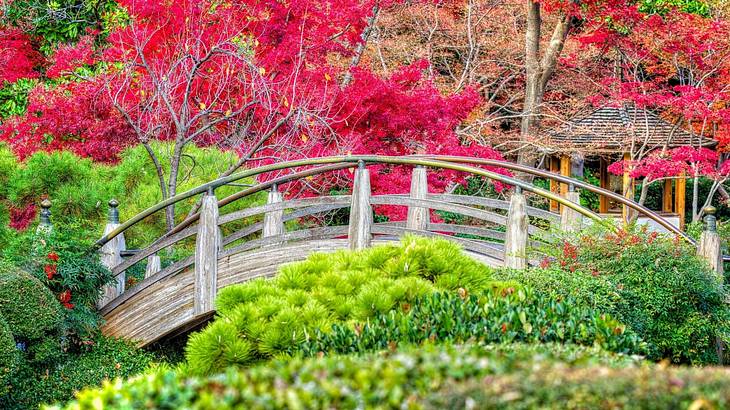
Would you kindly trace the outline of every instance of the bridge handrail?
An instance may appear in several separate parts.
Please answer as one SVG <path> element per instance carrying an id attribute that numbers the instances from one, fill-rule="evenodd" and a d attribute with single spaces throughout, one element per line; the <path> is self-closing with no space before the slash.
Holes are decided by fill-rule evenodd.
<path id="1" fill-rule="evenodd" d="M 181 201 L 242 179 L 279 170 L 306 166 L 321 165 L 334 165 L 330 168 L 321 166 L 319 173 L 332 169 L 342 169 L 356 166 L 360 162 L 367 164 L 379 164 L 420 166 L 445 169 L 481 176 L 523 189 L 554 201 L 598 222 L 602 220 L 599 215 L 550 191 L 539 188 L 529 183 L 491 171 L 458 163 L 439 160 L 442 156 L 423 157 L 419 156 L 394 157 L 371 155 L 353 155 L 351 156 L 333 156 L 290 161 L 258 167 L 230 175 L 207 183 L 164 200 L 134 216 L 98 240 L 94 245 L 98 249 L 112 239 L 151 215 Z M 276 182 L 270 181 L 244 191 L 256 192 L 274 184 Z M 453 157 L 443 156 L 443 158 L 458 159 L 462 162 L 473 161 L 480 164 L 480 159 L 465 157 Z M 496 165 L 484 164 L 501 168 L 500 164 L 505 164 L 508 169 L 515 164 L 496 160 Z M 224 205 L 233 201 L 228 198 L 237 197 L 233 200 L 241 197 L 239 192 L 221 201 Z M 628 201 L 627 205 L 640 210 L 652 211 Z M 571 179 L 555 178 L 579 186 Z M 558 176 L 551 173 L 544 173 L 547 177 Z M 540 171 L 527 167 L 525 170 Z M 609 191 L 605 192 L 618 196 Z"/>

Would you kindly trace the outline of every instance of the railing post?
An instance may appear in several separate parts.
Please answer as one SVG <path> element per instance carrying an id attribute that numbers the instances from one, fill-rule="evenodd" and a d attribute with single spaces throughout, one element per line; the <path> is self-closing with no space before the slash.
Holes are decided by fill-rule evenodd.
<path id="1" fill-rule="evenodd" d="M 263 238 L 283 235 L 285 231 L 284 229 L 283 218 L 284 212 L 282 208 L 281 210 L 266 212 L 264 216 L 263 227 Z M 283 203 L 283 195 L 278 191 L 278 187 L 274 183 L 268 195 L 267 204 Z"/>
<path id="2" fill-rule="evenodd" d="M 704 219 L 705 224 L 705 228 L 701 235 L 698 247 L 698 255 L 708 261 L 712 269 L 718 276 L 721 281 L 723 280 L 724 272 L 722 257 L 721 244 L 720 238 L 716 228 L 717 222 L 715 214 L 717 208 L 709 206 L 704 209 L 706 215 Z"/>
<path id="3" fill-rule="evenodd" d="M 101 247 L 100 251 L 102 264 L 111 270 L 122 262 L 121 252 L 126 250 L 126 242 L 123 232 L 113 238 Z M 104 287 L 101 296 L 97 306 L 102 307 L 123 293 L 125 289 L 126 273 L 121 271 L 115 278 L 115 282 Z M 107 235 L 119 226 L 119 214 L 118 207 L 119 203 L 115 198 L 108 202 L 109 209 L 108 220 L 104 230 L 104 235 Z"/>
<path id="4" fill-rule="evenodd" d="M 195 316 L 214 310 L 214 302 L 217 291 L 218 256 L 222 240 L 218 222 L 219 213 L 217 198 L 211 188 L 202 198 L 196 241 L 195 265 L 194 300 L 193 312 Z"/>
<path id="5" fill-rule="evenodd" d="M 158 254 L 151 254 L 147 259 L 147 264 L 145 272 L 145 279 L 157 273 L 161 270 L 161 260 Z"/>
<path id="6" fill-rule="evenodd" d="M 52 205 L 51 200 L 47 199 L 43 199 L 40 205 L 41 206 L 40 219 L 39 224 L 36 230 L 36 234 L 44 235 L 48 235 L 52 230 L 51 213 L 50 209 Z"/>
<path id="7" fill-rule="evenodd" d="M 358 167 L 355 171 L 349 220 L 348 237 L 350 249 L 355 250 L 359 250 L 369 247 L 371 242 L 372 236 L 371 229 L 373 220 L 372 209 L 370 202 L 371 189 L 370 180 L 370 174 L 363 161 L 358 161 Z"/>
<path id="8" fill-rule="evenodd" d="M 410 192 L 410 198 L 415 199 L 426 199 L 428 194 L 427 168 L 419 165 L 413 168 Z M 414 230 L 424 231 L 428 229 L 428 225 L 430 221 L 430 211 L 428 208 L 412 206 L 408 208 L 406 227 L 407 229 Z"/>
<path id="9" fill-rule="evenodd" d="M 527 265 L 528 219 L 526 209 L 527 206 L 525 198 L 520 187 L 515 187 L 515 190 L 510 199 L 510 203 L 507 220 L 504 255 L 504 264 L 506 268 L 519 269 L 525 269 Z"/>
<path id="10" fill-rule="evenodd" d="M 563 205 L 561 215 L 561 229 L 566 232 L 579 232 L 582 228 L 583 215 L 573 209 Z M 578 191 L 576 191 L 573 184 L 569 184 L 568 191 L 565 196 L 567 200 L 580 205 L 580 195 Z"/>

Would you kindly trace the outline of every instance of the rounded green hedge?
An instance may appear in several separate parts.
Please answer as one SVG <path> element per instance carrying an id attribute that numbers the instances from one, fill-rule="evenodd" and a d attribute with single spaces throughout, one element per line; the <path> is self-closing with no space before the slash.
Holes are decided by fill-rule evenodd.
<path id="1" fill-rule="evenodd" d="M 430 346 L 363 356 L 344 356 L 276 361 L 242 371 L 233 371 L 207 378 L 194 378 L 172 371 L 158 371 L 120 383 L 107 383 L 103 388 L 81 392 L 76 401 L 65 405 L 66 410 L 151 408 L 164 409 L 192 408 L 203 409 L 264 408 L 268 409 L 319 408 L 355 409 L 360 408 L 399 409 L 406 408 L 458 408 L 515 409 L 552 408 L 560 409 L 605 408 L 639 409 L 726 408 L 730 403 L 730 391 L 727 387 L 730 369 L 675 367 L 642 363 L 626 356 L 609 354 L 596 348 L 544 344 L 540 345 L 464 346 L 460 347 Z"/>
<path id="2" fill-rule="evenodd" d="M 39 339 L 48 333 L 56 331 L 61 327 L 63 320 L 63 314 L 61 305 L 47 287 L 37 279 L 23 271 L 5 264 L 0 264 L 0 313 L 8 324 L 12 333 L 16 339 L 31 340 Z"/>
<path id="3" fill-rule="evenodd" d="M 8 325 L 6 321 L 0 316 L 0 397 L 7 391 L 7 381 L 10 375 L 15 372 L 18 364 L 18 354 L 15 341 Z"/>

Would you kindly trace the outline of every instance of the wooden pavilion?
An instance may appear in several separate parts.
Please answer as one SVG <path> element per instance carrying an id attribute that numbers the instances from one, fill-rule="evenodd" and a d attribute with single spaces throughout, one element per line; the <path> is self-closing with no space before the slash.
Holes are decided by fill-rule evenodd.
<path id="1" fill-rule="evenodd" d="M 699 146 L 702 139 L 662 119 L 652 112 L 631 106 L 605 106 L 576 117 L 543 135 L 539 144 L 548 156 L 547 166 L 550 170 L 567 176 L 582 177 L 584 166 L 598 170 L 601 187 L 621 194 L 633 200 L 635 193 L 634 181 L 630 178 L 628 170 L 621 176 L 610 175 L 607 168 L 610 164 L 621 159 L 630 160 L 637 156 L 641 156 L 658 149 L 667 149 L 682 146 Z M 684 226 L 686 178 L 680 178 L 664 180 L 662 204 L 661 209 L 655 210 L 677 223 L 681 230 Z M 624 206 L 619 206 L 605 197 L 600 196 L 599 214 L 621 214 L 625 220 L 629 218 L 628 209 Z M 568 188 L 553 182 L 550 189 L 565 194 Z M 551 210 L 558 211 L 558 203 L 551 203 Z"/>

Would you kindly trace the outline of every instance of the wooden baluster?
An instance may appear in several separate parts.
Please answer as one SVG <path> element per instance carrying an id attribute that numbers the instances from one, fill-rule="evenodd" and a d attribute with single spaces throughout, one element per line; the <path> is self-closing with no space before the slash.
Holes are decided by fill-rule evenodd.
<path id="1" fill-rule="evenodd" d="M 577 211 L 564 205 L 561 214 L 561 227 L 563 231 L 570 232 L 579 232 L 582 228 L 583 215 Z M 568 191 L 566 195 L 566 199 L 576 204 L 580 205 L 580 195 L 578 191 L 576 191 L 573 184 L 569 184 Z"/>
<path id="2" fill-rule="evenodd" d="M 266 212 L 264 216 L 263 227 L 263 237 L 265 238 L 284 235 L 285 230 L 283 220 L 284 212 L 282 208 L 281 210 Z M 267 204 L 283 203 L 283 196 L 278 190 L 278 189 L 275 183 L 271 188 L 271 189 L 268 195 Z M 283 243 L 283 241 L 278 241 L 272 245 Z"/>
<path id="3" fill-rule="evenodd" d="M 159 255 L 155 254 L 151 254 L 147 259 L 147 264 L 145 272 L 145 279 L 157 273 L 161 270 L 161 261 Z"/>
<path id="4" fill-rule="evenodd" d="M 410 198 L 415 199 L 426 199 L 428 194 L 427 168 L 419 165 L 413 168 L 410 192 Z M 408 208 L 406 227 L 406 229 L 423 231 L 427 230 L 430 222 L 430 211 L 428 208 L 412 206 Z"/>
<path id="5" fill-rule="evenodd" d="M 510 204 L 507 219 L 505 245 L 504 266 L 508 268 L 517 269 L 525 269 L 527 265 L 528 219 L 526 209 L 527 206 L 525 197 L 520 187 L 515 187 L 515 190 L 510 199 Z"/>
<path id="6" fill-rule="evenodd" d="M 370 247 L 372 236 L 371 230 L 373 221 L 372 208 L 370 202 L 371 189 L 370 180 L 370 174 L 363 161 L 359 161 L 357 170 L 355 170 L 349 221 L 348 236 L 350 249 L 354 250 L 358 250 Z"/>
<path id="7" fill-rule="evenodd" d="M 203 198 L 201 206 L 196 241 L 194 297 L 193 312 L 194 316 L 209 312 L 214 309 L 214 302 L 217 290 L 218 255 L 221 248 L 222 237 L 218 224 L 219 212 L 217 198 L 211 188 Z"/>
<path id="8" fill-rule="evenodd" d="M 126 242 L 123 232 L 113 238 L 101 247 L 100 251 L 102 264 L 111 270 L 122 262 L 121 252 L 126 250 Z M 102 295 L 97 306 L 102 307 L 123 293 L 125 289 L 126 276 L 126 272 L 120 272 L 115 278 L 115 282 L 104 287 L 102 291 Z M 104 231 L 105 236 L 120 226 L 118 206 L 119 202 L 115 199 L 111 199 L 108 204 L 109 208 L 108 221 Z"/>
<path id="9" fill-rule="evenodd" d="M 721 243 L 719 235 L 716 228 L 717 222 L 715 214 L 717 209 L 711 206 L 705 207 L 705 228 L 702 233 L 698 245 L 698 255 L 707 261 L 713 270 L 717 275 L 720 281 L 724 281 L 724 270 L 722 258 Z"/>

